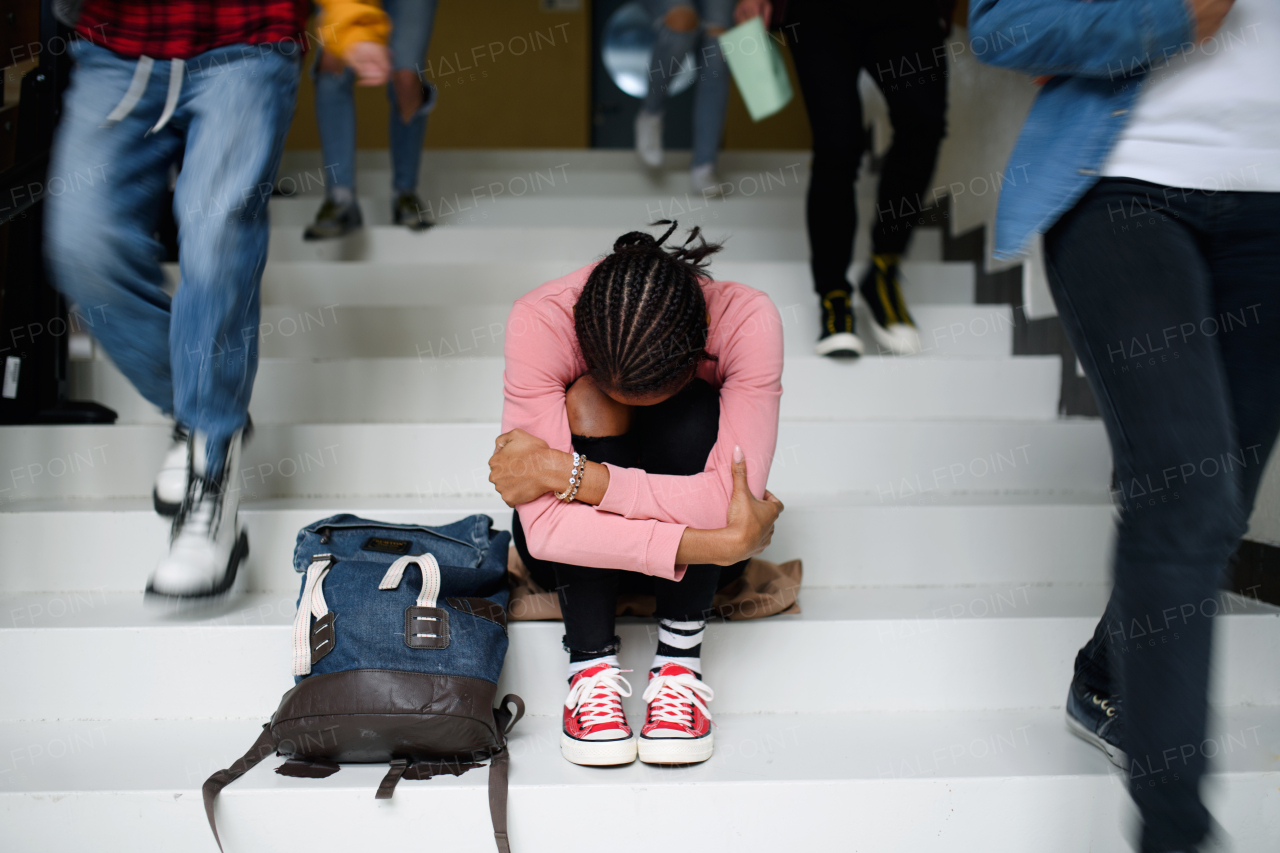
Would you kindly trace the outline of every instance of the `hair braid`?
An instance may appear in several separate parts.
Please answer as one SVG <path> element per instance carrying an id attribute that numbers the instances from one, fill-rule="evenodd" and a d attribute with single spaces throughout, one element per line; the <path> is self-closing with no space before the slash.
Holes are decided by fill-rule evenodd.
<path id="1" fill-rule="evenodd" d="M 664 242 L 676 230 L 677 222 L 662 220 L 652 224 L 670 226 L 658 240 L 644 232 L 630 232 L 619 237 L 610 253 L 592 270 L 575 306 L 575 330 L 583 356 L 593 378 L 603 386 L 633 396 L 664 392 L 690 380 L 701 360 L 714 359 L 705 349 L 707 334 L 707 311 L 701 285 L 709 279 L 705 259 L 722 247 L 707 243 L 696 226 L 681 247 L 664 247 Z"/>

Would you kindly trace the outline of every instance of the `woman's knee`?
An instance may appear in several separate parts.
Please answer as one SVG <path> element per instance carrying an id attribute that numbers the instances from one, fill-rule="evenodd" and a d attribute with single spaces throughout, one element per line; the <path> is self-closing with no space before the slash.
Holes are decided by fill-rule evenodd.
<path id="1" fill-rule="evenodd" d="M 633 408 L 618 402 L 602 392 L 588 375 L 578 378 L 566 393 L 566 407 L 571 434 L 587 437 L 621 436 L 630 431 Z"/>

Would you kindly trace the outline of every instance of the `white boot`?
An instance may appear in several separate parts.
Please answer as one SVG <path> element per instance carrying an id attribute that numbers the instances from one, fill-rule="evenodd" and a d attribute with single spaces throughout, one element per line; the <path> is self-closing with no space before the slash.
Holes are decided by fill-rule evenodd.
<path id="1" fill-rule="evenodd" d="M 243 434 L 241 429 L 231 439 L 222 473 L 215 481 L 204 478 L 205 459 L 203 434 L 193 433 L 190 440 L 191 458 L 189 485 L 180 510 L 174 519 L 169 553 L 160 562 L 147 587 L 147 593 L 177 597 L 197 597 L 217 595 L 227 591 L 234 581 L 239 565 L 248 555 L 248 536 L 239 528 L 237 514 L 240 495 L 236 480 Z"/>
<path id="2" fill-rule="evenodd" d="M 187 430 L 180 425 L 175 424 L 172 435 L 172 443 L 165 455 L 153 489 L 153 504 L 157 513 L 163 516 L 171 517 L 177 514 L 186 495 L 189 469 L 189 438 Z"/>
<path id="3" fill-rule="evenodd" d="M 642 109 L 637 114 L 635 126 L 635 138 L 636 152 L 641 161 L 648 167 L 656 169 L 661 167 L 663 160 L 663 113 L 649 113 Z"/>

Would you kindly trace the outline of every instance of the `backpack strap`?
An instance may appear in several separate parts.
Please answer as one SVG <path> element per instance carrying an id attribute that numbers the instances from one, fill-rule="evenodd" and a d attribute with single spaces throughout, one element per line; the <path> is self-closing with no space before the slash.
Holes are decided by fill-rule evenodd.
<path id="1" fill-rule="evenodd" d="M 323 593 L 323 581 L 329 570 L 336 562 L 336 558 L 330 554 L 314 555 L 307 570 L 305 585 L 297 608 L 293 630 L 293 664 L 292 675 L 305 676 L 310 674 L 316 650 L 325 653 L 333 647 L 332 637 L 316 637 L 320 641 L 328 640 L 327 647 L 317 650 L 313 648 L 312 615 L 319 621 L 330 612 Z M 317 635 L 333 624 L 331 619 L 326 625 L 317 624 Z"/>
<path id="2" fill-rule="evenodd" d="M 214 807 L 216 797 L 223 788 L 242 776 L 268 756 L 276 752 L 276 747 L 268 724 L 263 725 L 263 730 L 251 748 L 229 768 L 217 771 L 206 780 L 202 788 L 203 800 L 208 821 L 220 851 L 222 847 L 216 826 Z"/>
<path id="3" fill-rule="evenodd" d="M 401 758 L 390 761 L 389 769 L 380 784 L 375 794 L 375 799 L 392 799 L 395 788 L 409 766 L 409 760 Z"/>
<path id="4" fill-rule="evenodd" d="M 512 853 L 507 832 L 507 815 L 509 754 L 505 746 L 501 751 L 495 754 L 490 762 L 488 786 L 489 804 L 496 845 L 499 853 Z"/>
<path id="5" fill-rule="evenodd" d="M 418 565 L 422 576 L 422 586 L 415 606 L 435 608 L 437 604 L 437 598 L 441 589 L 441 572 L 439 564 L 435 556 L 429 553 L 418 555 L 406 555 L 399 558 L 391 564 L 379 584 L 379 590 L 392 590 L 397 589 L 408 565 Z"/>
<path id="6" fill-rule="evenodd" d="M 504 743 L 503 749 L 492 757 L 489 768 L 488 790 L 490 811 L 496 846 L 499 853 L 511 853 L 507 823 L 507 808 L 509 781 L 509 752 Z M 524 714 L 525 708 L 523 701 L 517 694 L 507 694 L 501 701 L 499 707 L 494 709 L 495 717 L 505 737 Z M 507 708 L 513 705 L 517 708 L 514 714 Z"/>

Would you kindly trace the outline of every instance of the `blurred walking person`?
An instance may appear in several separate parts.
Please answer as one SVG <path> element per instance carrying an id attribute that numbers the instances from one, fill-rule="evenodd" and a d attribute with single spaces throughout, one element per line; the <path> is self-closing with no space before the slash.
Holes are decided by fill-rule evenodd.
<path id="1" fill-rule="evenodd" d="M 74 191 L 48 197 L 46 257 L 56 285 L 73 303 L 107 307 L 94 333 L 115 364 L 147 400 L 175 419 L 174 440 L 155 484 L 154 502 L 161 515 L 173 515 L 170 549 L 152 575 L 147 591 L 168 596 L 205 596 L 227 591 L 249 546 L 237 522 L 238 492 L 234 482 L 258 357 L 259 291 L 270 235 L 266 206 L 294 111 L 309 0 L 84 0 L 74 25 L 82 38 L 73 43 L 74 66 L 52 152 L 52 174 L 100 174 L 103 179 L 78 183 Z M 368 84 L 382 84 L 388 72 L 385 16 L 375 3 L 324 0 L 319 31 Z M 154 235 L 172 164 L 182 161 L 174 192 L 174 214 L 179 226 L 180 285 L 172 299 L 165 292 L 161 248 Z"/>
<path id="2" fill-rule="evenodd" d="M 856 331 L 854 304 L 861 301 L 871 321 L 871 338 L 880 351 L 903 355 L 920 352 L 921 339 L 902 293 L 900 264 L 923 205 L 921 200 L 935 169 L 938 150 L 946 131 L 947 81 L 944 40 L 949 31 L 954 0 L 857 0 L 838 4 L 821 0 L 788 0 L 784 19 L 812 131 L 813 153 L 806 211 L 813 283 L 821 302 L 820 336 L 815 349 L 820 356 L 859 357 L 866 347 Z M 847 278 L 857 227 L 855 184 L 867 141 L 857 77 L 865 68 L 885 96 L 893 129 L 893 142 L 884 159 L 877 192 L 877 218 L 871 233 L 872 259 L 855 292 Z M 738 16 L 749 15 L 743 3 Z"/>
<path id="3" fill-rule="evenodd" d="M 437 0 L 381 0 L 391 23 L 390 44 L 393 71 L 386 88 L 390 106 L 389 131 L 393 198 L 391 211 L 393 222 L 417 232 L 434 225 L 417 193 L 419 172 L 428 114 L 435 105 L 436 89 L 422 77 L 421 65 L 427 52 L 436 13 Z M 356 114 L 353 88 L 357 75 L 336 50 L 322 50 L 311 70 L 315 84 L 315 108 L 325 166 L 326 196 L 313 224 L 305 228 L 304 239 L 313 240 L 341 237 L 362 227 L 363 219 L 356 195 Z"/>
<path id="4" fill-rule="evenodd" d="M 1043 233 L 1048 278 L 1065 329 L 1091 384 L 1111 441 L 1120 518 L 1114 562 L 1114 591 L 1093 638 L 1079 653 L 1067 701 L 1068 725 L 1124 768 L 1143 821 L 1143 853 L 1202 850 L 1212 823 L 1199 791 L 1206 764 L 1205 737 L 1212 623 L 1225 566 L 1244 533 L 1265 464 L 1280 429 L 1280 316 L 1276 304 L 1280 263 L 1280 5 L 1271 0 L 1122 0 L 1092 4 L 1073 0 L 973 0 L 970 35 L 988 45 L 983 62 L 1048 76 L 1010 160 L 1022 179 L 1004 184 L 995 231 L 997 256 L 1018 257 Z"/>
<path id="5" fill-rule="evenodd" d="M 729 89 L 729 72 L 717 38 L 729 28 L 734 12 L 734 0 L 646 0 L 646 6 L 654 16 L 657 35 L 652 54 L 648 90 L 635 122 L 635 144 L 638 157 L 647 167 L 659 169 L 663 161 L 663 117 L 668 90 L 680 72 L 687 67 L 686 57 L 696 48 L 693 64 L 697 77 L 693 108 L 693 144 L 690 177 L 693 191 L 711 197 L 721 195 L 721 187 L 715 171 L 727 109 Z"/>

